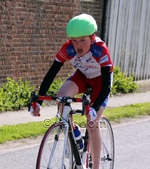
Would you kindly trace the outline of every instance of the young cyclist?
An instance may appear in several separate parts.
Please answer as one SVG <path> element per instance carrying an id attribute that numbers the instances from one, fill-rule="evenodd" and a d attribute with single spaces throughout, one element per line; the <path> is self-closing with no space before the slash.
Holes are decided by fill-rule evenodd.
<path id="1" fill-rule="evenodd" d="M 85 14 L 81 14 L 74 17 L 68 22 L 66 29 L 66 33 L 69 38 L 66 42 L 61 48 L 56 55 L 54 62 L 45 76 L 39 90 L 39 95 L 45 95 L 54 79 L 57 74 L 65 62 L 68 61 L 76 68 L 75 72 L 67 79 L 60 89 L 57 94 L 58 97 L 68 96 L 73 97 L 78 93 L 82 93 L 87 90 L 87 86 L 90 86 L 92 89 L 91 102 L 91 106 L 89 114 L 87 118 L 87 123 L 92 120 L 97 124 L 100 119 L 108 101 L 108 97 L 111 89 L 112 79 L 113 65 L 110 56 L 109 51 L 106 45 L 100 38 L 96 36 L 97 26 L 95 19 L 91 15 Z M 90 145 L 93 164 L 93 169 L 100 169 L 100 160 L 101 140 L 100 129 L 99 125 L 97 125 L 90 127 L 90 125 L 86 125 L 88 130 L 90 138 Z M 32 112 L 34 116 L 38 116 L 41 107 L 37 104 L 36 110 Z M 40 104 L 43 102 L 39 102 Z"/>

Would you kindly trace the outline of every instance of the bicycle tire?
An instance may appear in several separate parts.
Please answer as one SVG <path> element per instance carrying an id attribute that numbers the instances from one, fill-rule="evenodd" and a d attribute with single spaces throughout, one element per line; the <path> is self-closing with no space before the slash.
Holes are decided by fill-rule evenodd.
<path id="1" fill-rule="evenodd" d="M 62 128 L 64 127 L 63 123 L 59 122 L 58 122 L 49 127 L 44 136 L 40 145 L 39 151 L 38 153 L 36 165 L 36 169 L 46 169 L 44 168 L 53 169 L 72 169 L 73 161 L 73 157 L 70 142 L 69 138 L 68 138 L 67 139 L 67 143 L 68 144 L 64 143 L 65 137 L 65 130 Z M 69 154 L 70 155 L 66 157 L 63 152 L 66 150 L 64 150 L 68 145 Z M 62 159 L 64 156 L 64 160 L 62 164 Z M 67 138 L 68 136 L 68 134 L 67 132 Z"/>
<path id="2" fill-rule="evenodd" d="M 115 151 L 114 138 L 113 131 L 111 125 L 109 121 L 106 117 L 102 117 L 100 121 L 101 132 L 102 140 L 101 157 L 101 169 L 113 169 L 114 167 L 114 161 Z"/>

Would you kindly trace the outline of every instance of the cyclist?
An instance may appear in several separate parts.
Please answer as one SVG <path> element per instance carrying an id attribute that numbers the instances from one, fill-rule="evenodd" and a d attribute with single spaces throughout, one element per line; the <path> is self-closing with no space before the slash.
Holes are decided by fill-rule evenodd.
<path id="1" fill-rule="evenodd" d="M 113 64 L 111 60 L 108 48 L 104 42 L 100 38 L 96 36 L 97 29 L 97 24 L 95 20 L 91 15 L 87 14 L 81 14 L 72 18 L 68 23 L 66 27 L 66 33 L 69 39 L 63 44 L 61 48 L 56 55 L 53 63 L 49 70 L 45 76 L 39 90 L 39 95 L 45 95 L 54 79 L 57 74 L 65 62 L 68 61 L 76 68 L 75 72 L 67 79 L 59 90 L 57 94 L 58 97 L 68 96 L 73 97 L 78 93 L 82 93 L 87 90 L 87 86 L 90 86 L 92 88 L 91 101 L 91 105 L 89 114 L 87 117 L 87 123 L 92 120 L 94 122 L 92 126 L 88 125 L 87 126 L 90 138 L 90 149 L 92 157 L 93 165 L 93 169 L 99 169 L 101 144 L 100 127 L 95 124 L 99 121 L 106 106 L 108 101 L 108 97 L 111 89 L 113 69 Z M 40 101 L 35 111 L 32 111 L 33 115 L 36 116 L 39 114 L 40 108 L 39 104 L 43 104 Z"/>

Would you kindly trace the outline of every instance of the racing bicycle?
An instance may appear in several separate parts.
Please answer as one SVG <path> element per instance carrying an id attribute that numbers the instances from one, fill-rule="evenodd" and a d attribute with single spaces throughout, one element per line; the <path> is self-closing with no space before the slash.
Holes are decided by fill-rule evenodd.
<path id="1" fill-rule="evenodd" d="M 51 96 L 46 96 L 36 95 L 35 92 L 32 92 L 30 100 L 29 109 L 30 109 L 31 104 L 35 109 L 37 100 L 45 100 L 50 101 L 54 100 L 58 102 L 58 107 L 57 116 L 58 120 L 48 128 L 42 139 L 38 153 L 36 164 L 36 169 L 92 169 L 92 158 L 89 150 L 90 144 L 90 139 L 87 130 L 82 131 L 82 137 L 84 144 L 83 152 L 79 151 L 77 143 L 74 134 L 73 130 L 73 126 L 71 118 L 74 114 L 79 114 L 83 115 L 84 113 L 88 114 L 89 110 L 89 106 L 90 100 L 88 96 L 84 93 L 82 98 L 61 97 Z M 102 146 L 100 164 L 100 169 L 113 169 L 114 165 L 114 140 L 113 131 L 110 123 L 108 119 L 103 116 L 100 121 L 101 134 L 102 138 Z M 74 102 L 78 102 L 82 103 L 81 110 L 76 110 L 72 109 L 71 104 Z M 60 115 L 59 108 L 60 105 L 63 106 L 63 110 Z"/>

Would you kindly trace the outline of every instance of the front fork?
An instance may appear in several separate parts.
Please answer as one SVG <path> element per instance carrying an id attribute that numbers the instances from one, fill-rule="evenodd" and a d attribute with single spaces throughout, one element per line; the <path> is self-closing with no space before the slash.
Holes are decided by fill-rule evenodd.
<path id="1" fill-rule="evenodd" d="M 63 107 L 63 111 L 62 118 L 64 122 L 65 134 L 64 148 L 67 144 L 66 145 L 67 141 L 68 136 L 69 137 L 71 145 L 71 149 L 73 150 L 72 153 L 73 151 L 73 155 L 75 159 L 76 165 L 75 163 L 76 168 L 74 169 L 86 169 L 85 165 L 82 162 L 81 156 L 78 150 L 74 136 L 73 131 L 72 123 L 70 118 L 69 117 L 69 113 L 71 109 L 70 108 L 69 104 L 65 104 Z M 65 147 L 63 152 L 62 165 L 64 160 L 65 154 Z M 84 154 L 87 152 L 82 153 Z"/>

